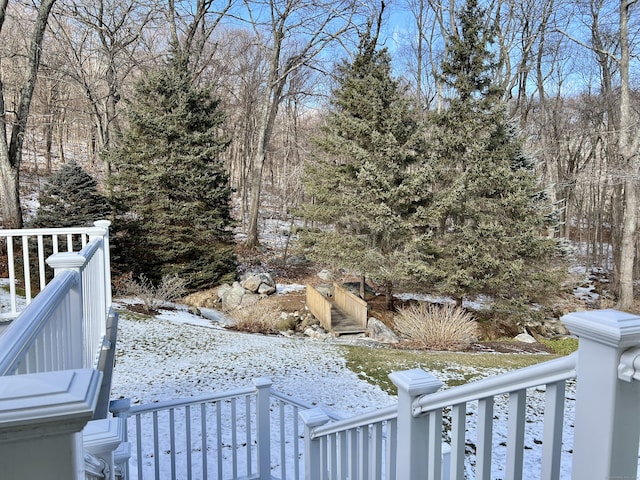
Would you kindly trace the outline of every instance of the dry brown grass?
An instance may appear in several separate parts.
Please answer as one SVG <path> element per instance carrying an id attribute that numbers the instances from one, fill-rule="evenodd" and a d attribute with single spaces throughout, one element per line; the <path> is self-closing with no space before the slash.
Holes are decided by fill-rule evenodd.
<path id="1" fill-rule="evenodd" d="M 437 350 L 448 350 L 459 349 L 476 341 L 478 333 L 477 324 L 472 315 L 461 308 L 451 305 L 442 306 L 425 303 L 420 303 L 401 308 L 394 321 L 395 327 L 399 333 L 421 348 Z"/>
<path id="2" fill-rule="evenodd" d="M 253 333 L 273 334 L 278 332 L 278 325 L 280 321 L 281 310 L 275 304 L 270 302 L 261 301 L 252 305 L 233 311 L 232 314 L 234 321 L 230 327 L 235 330 Z"/>

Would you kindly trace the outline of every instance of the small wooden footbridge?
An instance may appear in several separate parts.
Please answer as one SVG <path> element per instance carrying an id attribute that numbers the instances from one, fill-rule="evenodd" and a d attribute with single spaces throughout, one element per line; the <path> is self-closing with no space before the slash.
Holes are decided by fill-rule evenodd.
<path id="1" fill-rule="evenodd" d="M 341 286 L 334 283 L 334 291 L 333 298 L 327 297 L 310 285 L 306 285 L 306 304 L 312 314 L 319 320 L 322 327 L 327 331 L 337 336 L 348 334 L 357 334 L 367 332 L 368 310 L 367 302 L 353 294 Z"/>

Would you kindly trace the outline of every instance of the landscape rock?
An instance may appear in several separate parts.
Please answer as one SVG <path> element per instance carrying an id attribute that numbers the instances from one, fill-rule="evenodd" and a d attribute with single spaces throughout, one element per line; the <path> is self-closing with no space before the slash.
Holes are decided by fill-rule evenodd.
<path id="1" fill-rule="evenodd" d="M 370 338 L 377 341 L 384 343 L 398 343 L 399 339 L 397 335 L 391 329 L 378 319 L 372 317 L 368 319 L 367 326 Z"/>
<path id="2" fill-rule="evenodd" d="M 245 293 L 242 297 L 241 302 L 242 303 L 238 306 L 243 308 L 248 307 L 254 305 L 260 301 L 263 297 L 261 295 L 245 291 Z"/>
<path id="3" fill-rule="evenodd" d="M 326 340 L 332 337 L 332 335 L 326 332 L 322 327 L 318 326 L 309 326 L 304 330 L 304 334 L 310 338 L 321 340 Z"/>
<path id="4" fill-rule="evenodd" d="M 334 288 L 332 284 L 321 284 L 314 287 L 319 293 L 326 297 L 333 297 L 334 292 Z"/>
<path id="5" fill-rule="evenodd" d="M 527 333 L 521 333 L 515 337 L 515 340 L 519 342 L 526 343 L 535 343 L 537 342 L 535 338 Z"/>
<path id="6" fill-rule="evenodd" d="M 232 286 L 228 284 L 221 284 L 217 291 L 217 295 L 220 301 L 223 299 L 224 295 L 232 289 Z"/>
<path id="7" fill-rule="evenodd" d="M 275 293 L 276 289 L 276 284 L 271 275 L 267 273 L 254 273 L 256 274 L 251 274 L 245 279 L 241 283 L 242 287 L 251 292 L 255 293 L 259 293 L 270 294 Z"/>
<path id="8" fill-rule="evenodd" d="M 276 293 L 276 286 L 265 283 L 261 283 L 259 287 L 258 288 L 257 293 L 263 295 L 270 295 Z"/>
<path id="9" fill-rule="evenodd" d="M 222 295 L 222 302 L 223 310 L 230 311 L 235 309 L 242 305 L 244 296 L 246 291 L 238 282 L 234 282 L 233 286 L 225 291 Z"/>
<path id="10" fill-rule="evenodd" d="M 333 281 L 333 274 L 330 270 L 324 269 L 317 273 L 317 276 L 322 280 L 328 282 Z"/>

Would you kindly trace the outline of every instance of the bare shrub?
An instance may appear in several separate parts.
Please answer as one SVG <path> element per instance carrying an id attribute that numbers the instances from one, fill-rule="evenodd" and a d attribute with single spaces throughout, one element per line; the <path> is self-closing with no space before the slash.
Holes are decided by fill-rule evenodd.
<path id="1" fill-rule="evenodd" d="M 420 303 L 400 309 L 394 320 L 395 327 L 401 335 L 423 348 L 442 350 L 458 349 L 474 342 L 477 337 L 477 324 L 471 314 L 459 307 L 448 305 L 443 306 L 424 303 Z"/>
<path id="2" fill-rule="evenodd" d="M 130 276 L 123 282 L 126 293 L 139 299 L 143 302 L 145 313 L 151 313 L 167 303 L 178 299 L 186 294 L 186 281 L 177 275 L 164 275 L 159 283 L 155 286 L 152 282 L 146 275 L 141 274 L 137 281 Z"/>
<path id="3" fill-rule="evenodd" d="M 252 333 L 257 333 L 272 334 L 278 332 L 278 324 L 280 321 L 280 315 L 281 311 L 274 305 L 268 302 L 261 301 L 252 305 L 233 311 L 232 315 L 234 320 L 230 327 L 236 330 Z"/>

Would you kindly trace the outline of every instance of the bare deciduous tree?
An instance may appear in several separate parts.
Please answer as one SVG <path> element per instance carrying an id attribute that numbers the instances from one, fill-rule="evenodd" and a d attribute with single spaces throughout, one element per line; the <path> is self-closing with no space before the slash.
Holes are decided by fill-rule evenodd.
<path id="1" fill-rule="evenodd" d="M 256 113 L 257 133 L 253 155 L 251 179 L 251 197 L 246 246 L 254 249 L 258 244 L 258 221 L 261 199 L 263 173 L 266 155 L 273 132 L 275 122 L 289 76 L 293 72 L 317 58 L 326 47 L 337 40 L 354 26 L 352 22 L 357 10 L 357 4 L 351 0 L 267 0 L 253 1 L 245 0 L 246 9 L 257 37 L 261 40 L 262 47 L 268 60 L 268 74 L 261 88 L 261 99 Z"/>
<path id="2" fill-rule="evenodd" d="M 4 225 L 8 228 L 21 228 L 23 224 L 22 212 L 19 189 L 20 183 L 20 168 L 22 157 L 22 150 L 29 112 L 40 62 L 43 40 L 50 12 L 56 0 L 42 0 L 34 10 L 35 18 L 30 38 L 30 46 L 16 110 L 8 113 L 2 80 L 0 80 L 0 195 Z M 0 39 L 7 14 L 8 0 L 0 0 Z"/>

